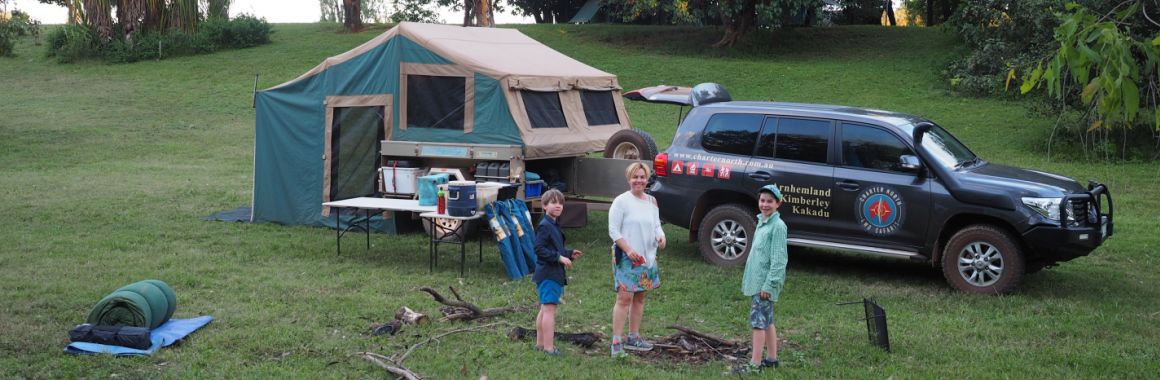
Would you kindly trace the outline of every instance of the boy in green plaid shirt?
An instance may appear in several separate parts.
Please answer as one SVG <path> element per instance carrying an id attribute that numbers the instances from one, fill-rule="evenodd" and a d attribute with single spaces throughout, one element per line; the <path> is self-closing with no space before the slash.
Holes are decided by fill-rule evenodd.
<path id="1" fill-rule="evenodd" d="M 750 361 L 747 365 L 736 368 L 736 372 L 758 372 L 764 367 L 778 367 L 776 328 L 774 324 L 774 306 L 777 301 L 785 281 L 785 273 L 788 260 L 787 249 L 787 228 L 777 211 L 783 200 L 782 195 L 776 184 L 763 186 L 759 191 L 758 207 L 760 211 L 751 249 L 745 267 L 742 288 L 743 294 L 750 297 L 749 325 L 752 329 L 752 352 Z M 763 358 L 763 348 L 769 349 L 767 355 Z"/>

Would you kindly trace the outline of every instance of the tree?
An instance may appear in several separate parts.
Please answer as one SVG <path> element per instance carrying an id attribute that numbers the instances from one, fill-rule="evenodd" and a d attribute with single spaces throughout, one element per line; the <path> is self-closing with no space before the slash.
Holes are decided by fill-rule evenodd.
<path id="1" fill-rule="evenodd" d="M 811 25 L 818 9 L 823 5 L 823 0 L 654 0 L 650 2 L 640 1 L 625 3 L 615 7 L 609 6 L 610 12 L 626 21 L 630 21 L 643 17 L 656 17 L 659 22 L 677 24 L 703 24 L 708 16 L 717 19 L 724 28 L 724 36 L 712 46 L 719 47 L 732 45 L 759 26 L 778 27 L 794 25 Z"/>
<path id="2" fill-rule="evenodd" d="M 536 23 L 559 23 L 566 22 L 571 19 L 585 2 L 584 0 L 509 0 L 509 4 L 515 8 L 521 15 L 533 17 Z M 656 1 L 638 1 L 628 3 L 656 3 Z"/>
<path id="3" fill-rule="evenodd" d="M 361 16 L 361 0 L 343 0 L 343 20 L 344 30 L 351 32 L 359 32 L 363 28 Z"/>

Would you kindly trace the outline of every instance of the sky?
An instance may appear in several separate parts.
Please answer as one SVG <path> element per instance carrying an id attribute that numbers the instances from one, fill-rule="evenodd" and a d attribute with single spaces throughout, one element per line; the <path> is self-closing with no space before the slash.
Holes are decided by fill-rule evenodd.
<path id="1" fill-rule="evenodd" d="M 308 23 L 317 22 L 320 17 L 320 9 L 318 0 L 233 0 L 230 9 L 231 16 L 245 13 L 265 18 L 269 23 Z M 58 6 L 42 4 L 35 0 L 9 0 L 8 10 L 18 9 L 29 13 L 32 18 L 39 20 L 44 24 L 64 24 L 67 16 L 67 9 Z M 514 23 L 531 23 L 530 18 L 508 14 L 496 14 L 496 21 L 501 24 Z M 462 21 L 462 13 L 442 10 L 441 17 L 444 21 L 454 23 Z"/>

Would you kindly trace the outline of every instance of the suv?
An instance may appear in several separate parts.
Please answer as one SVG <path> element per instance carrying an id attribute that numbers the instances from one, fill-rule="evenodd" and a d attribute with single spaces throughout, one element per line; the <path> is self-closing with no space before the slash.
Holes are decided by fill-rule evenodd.
<path id="1" fill-rule="evenodd" d="M 910 259 L 940 266 L 947 281 L 955 288 L 970 293 L 1005 293 L 1015 288 L 1024 274 L 1088 254 L 1113 233 L 1112 198 L 1106 186 L 1090 181 L 1086 188 L 1073 180 L 1058 175 L 994 164 L 983 160 L 944 129 L 923 118 L 900 113 L 831 105 L 733 101 L 720 85 L 703 84 L 693 88 L 657 87 L 629 92 L 625 98 L 693 106 L 678 128 L 670 148 L 654 158 L 655 177 L 648 190 L 662 204 L 661 219 L 688 229 L 704 258 L 718 265 L 742 265 L 746 260 L 756 221 L 756 194 L 759 187 L 776 182 L 786 199 L 779 210 L 789 229 L 788 245 L 818 248 Z"/>

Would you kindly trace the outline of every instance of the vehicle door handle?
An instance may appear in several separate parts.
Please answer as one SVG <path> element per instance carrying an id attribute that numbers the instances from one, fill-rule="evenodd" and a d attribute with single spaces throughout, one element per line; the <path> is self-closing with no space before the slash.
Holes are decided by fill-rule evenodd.
<path id="1" fill-rule="evenodd" d="M 853 181 L 843 180 L 844 181 L 839 181 L 835 184 L 840 188 L 847 191 L 855 191 L 859 190 L 860 186 L 858 182 Z"/>
<path id="2" fill-rule="evenodd" d="M 748 174 L 750 178 L 760 181 L 766 181 L 771 180 L 772 176 L 769 172 L 761 171 L 757 171 Z"/>

